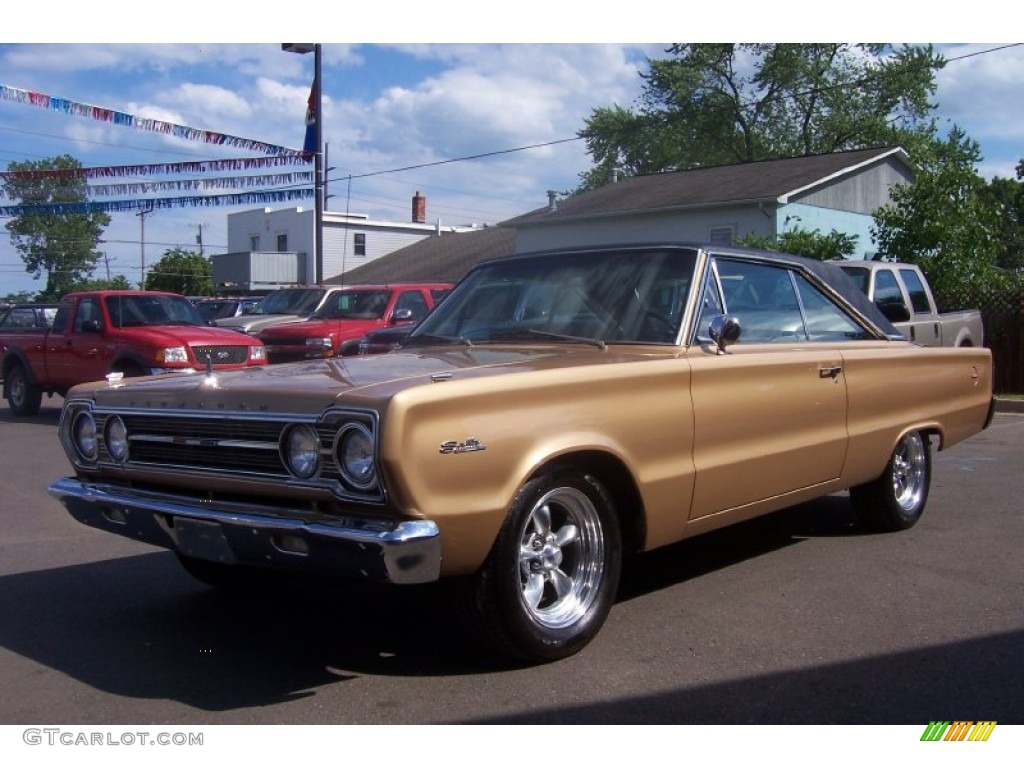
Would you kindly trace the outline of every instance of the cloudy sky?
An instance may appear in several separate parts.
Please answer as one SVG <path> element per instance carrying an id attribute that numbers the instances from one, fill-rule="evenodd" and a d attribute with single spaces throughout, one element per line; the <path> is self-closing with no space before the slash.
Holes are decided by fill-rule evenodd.
<path id="1" fill-rule="evenodd" d="M 686 37 L 691 27 L 621 23 L 614 19 L 587 33 L 562 16 L 546 35 L 503 28 L 498 17 L 483 23 L 478 5 L 435 3 L 393 5 L 393 17 L 381 10 L 371 21 L 340 10 L 334 22 L 341 31 L 335 39 L 360 38 L 374 43 L 323 43 L 324 139 L 328 149 L 330 209 L 367 214 L 376 219 L 409 220 L 411 195 L 420 190 L 428 199 L 428 221 L 446 224 L 495 223 L 545 204 L 547 189 L 570 190 L 589 165 L 582 141 L 573 139 L 594 107 L 635 104 L 646 59 L 662 54 L 661 34 Z M 229 42 L 166 43 L 158 41 L 78 44 L 77 39 L 111 39 L 105 28 L 80 34 L 70 21 L 33 25 L 31 19 L 17 19 L 10 28 L 26 30 L 0 46 L 0 84 L 131 114 L 289 147 L 301 147 L 313 65 L 312 57 L 283 53 L 279 42 L 249 43 L 237 38 L 301 37 L 293 19 L 279 25 L 269 9 L 248 5 L 246 25 L 222 23 L 197 28 L 187 5 L 178 4 L 184 11 L 158 26 L 168 39 L 192 40 L 201 32 Z M 995 42 L 939 46 L 951 63 L 938 76 L 938 117 L 964 127 L 983 149 L 982 174 L 1010 176 L 1024 153 L 1024 46 L 1006 48 Z M 206 145 L 0 99 L 0 166 L 67 153 L 91 167 L 250 157 L 260 153 Z M 236 208 L 191 207 L 159 210 L 145 219 L 145 257 L 149 265 L 171 246 L 194 248 L 200 230 L 206 252 L 223 252 L 227 246 L 226 215 Z M 140 218 L 132 213 L 114 213 L 103 246 L 112 272 L 137 282 L 142 254 Z M 27 275 L 5 232 L 0 232 L 0 294 L 43 287 Z M 532 19 L 554 18 L 550 8 L 531 1 L 514 6 Z M 722 39 L 708 20 L 691 38 Z M 135 18 L 138 5 L 113 3 Z M 638 41 L 626 44 L 590 42 L 614 38 Z M 312 199 L 273 207 L 312 206 Z M 117 16 L 90 17 L 92 25 Z M 794 39 L 776 28 L 777 39 Z"/>

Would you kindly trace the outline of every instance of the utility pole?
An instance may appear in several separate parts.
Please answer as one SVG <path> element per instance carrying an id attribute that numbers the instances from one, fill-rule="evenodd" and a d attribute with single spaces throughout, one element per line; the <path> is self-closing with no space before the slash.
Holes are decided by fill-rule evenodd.
<path id="1" fill-rule="evenodd" d="M 136 214 L 140 219 L 140 227 L 141 231 L 140 236 L 140 290 L 145 290 L 145 270 L 146 266 L 145 257 L 145 217 L 155 211 L 150 203 L 148 207 L 140 211 Z"/>
<path id="2" fill-rule="evenodd" d="M 204 254 L 204 248 L 202 232 L 203 228 L 207 227 L 210 225 L 201 223 L 196 225 L 198 232 L 196 238 L 196 242 L 199 247 L 199 252 L 202 257 Z"/>

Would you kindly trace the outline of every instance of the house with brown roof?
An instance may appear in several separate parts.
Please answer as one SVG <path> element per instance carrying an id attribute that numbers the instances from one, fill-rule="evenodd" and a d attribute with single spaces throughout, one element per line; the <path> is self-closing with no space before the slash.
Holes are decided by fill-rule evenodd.
<path id="1" fill-rule="evenodd" d="M 559 200 L 551 193 L 548 205 L 481 231 L 445 234 L 428 238 L 328 280 L 332 283 L 375 283 L 391 281 L 430 280 L 458 281 L 477 262 L 511 253 L 613 243 L 684 242 L 727 244 L 750 233 L 770 238 L 796 228 L 828 234 L 834 230 L 858 236 L 855 258 L 872 258 L 876 249 L 870 233 L 874 210 L 890 201 L 891 186 L 914 181 L 908 155 L 898 146 L 694 169 L 625 178 L 599 188 Z"/>
<path id="2" fill-rule="evenodd" d="M 559 200 L 550 195 L 549 205 L 501 224 L 517 230 L 517 250 L 522 251 L 612 243 L 667 242 L 694 242 L 727 244 L 750 233 L 771 237 L 796 228 L 827 234 L 834 230 L 858 236 L 855 258 L 871 258 L 876 249 L 870 233 L 874 211 L 891 200 L 889 191 L 894 184 L 912 183 L 913 173 L 906 152 L 897 146 L 693 169 L 625 178 L 587 192 Z"/>

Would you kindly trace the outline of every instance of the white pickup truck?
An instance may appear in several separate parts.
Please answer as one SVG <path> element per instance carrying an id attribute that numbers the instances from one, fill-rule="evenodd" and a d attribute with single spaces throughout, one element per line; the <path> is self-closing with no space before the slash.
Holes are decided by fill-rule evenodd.
<path id="1" fill-rule="evenodd" d="M 931 289 L 919 268 L 915 265 L 889 262 L 864 261 L 841 263 L 841 267 L 899 330 L 910 340 L 925 346 L 938 346 L 957 347 L 983 346 L 983 325 L 980 311 L 973 310 L 939 313 Z"/>

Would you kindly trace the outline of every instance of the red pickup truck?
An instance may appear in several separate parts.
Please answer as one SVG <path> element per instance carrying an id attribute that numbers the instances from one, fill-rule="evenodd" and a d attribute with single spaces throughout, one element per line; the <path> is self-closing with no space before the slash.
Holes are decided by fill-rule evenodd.
<path id="1" fill-rule="evenodd" d="M 380 328 L 416 324 L 454 287 L 451 283 L 396 283 L 384 285 L 363 285 L 346 287 L 333 294 L 308 320 L 266 328 L 257 335 L 266 346 L 269 362 L 274 363 L 334 357 L 346 354 L 346 347 L 350 346 L 354 353 L 360 339 L 368 332 Z"/>
<path id="2" fill-rule="evenodd" d="M 147 291 L 98 291 L 67 294 L 60 302 L 51 328 L 0 328 L 0 369 L 3 375 L 3 395 L 16 415 L 33 415 L 39 410 L 43 393 L 64 395 L 75 384 L 99 380 L 114 372 L 127 377 L 202 370 L 220 370 L 267 364 L 263 343 L 240 332 L 207 326 L 187 298 L 177 294 Z"/>

